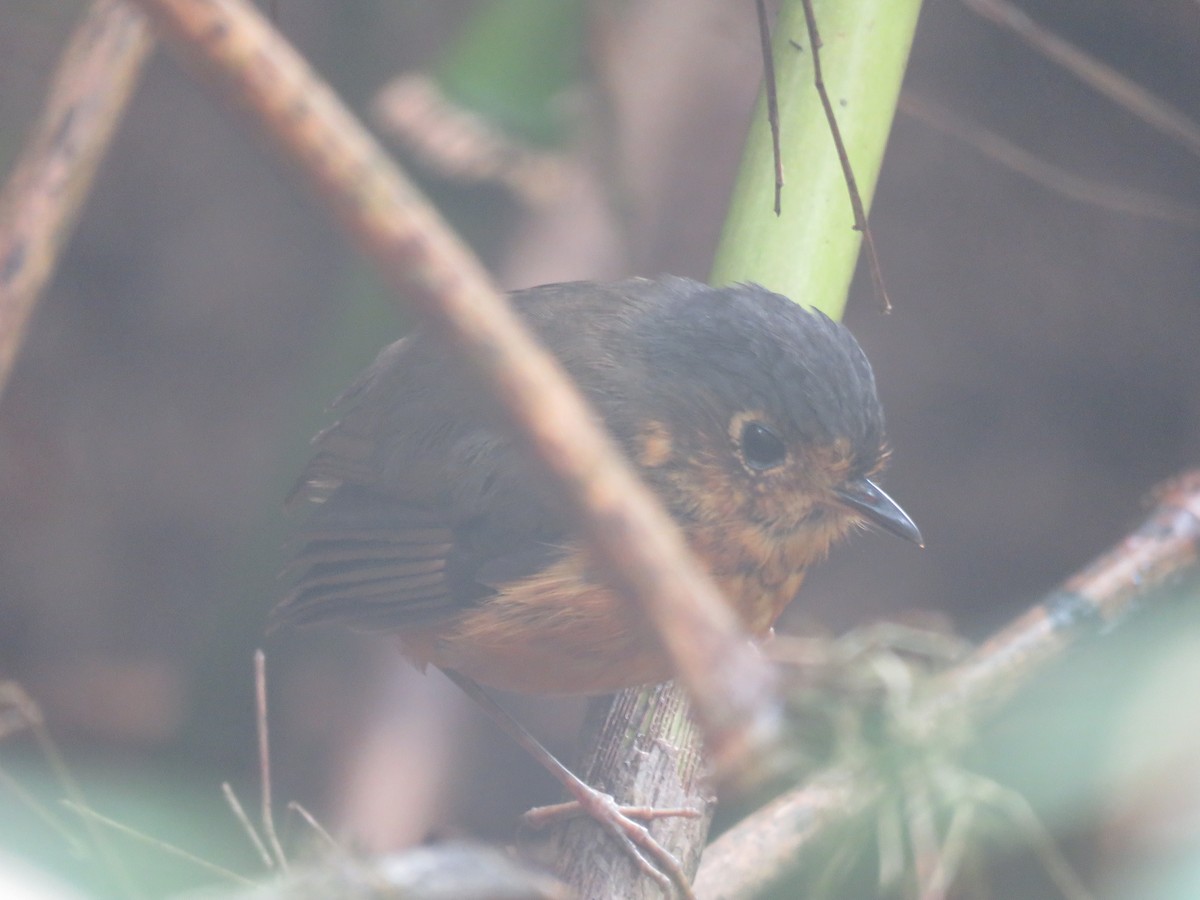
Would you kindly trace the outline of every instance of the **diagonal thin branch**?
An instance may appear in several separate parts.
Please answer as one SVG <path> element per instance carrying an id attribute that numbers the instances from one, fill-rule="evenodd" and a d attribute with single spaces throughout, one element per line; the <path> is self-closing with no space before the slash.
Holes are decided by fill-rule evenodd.
<path id="1" fill-rule="evenodd" d="M 136 0 L 164 38 L 230 100 L 246 110 L 325 202 L 388 283 L 473 365 L 482 385 L 498 399 L 573 508 L 611 583 L 642 602 L 692 699 L 709 746 L 725 769 L 739 767 L 774 743 L 780 721 L 771 672 L 744 639 L 732 611 L 699 568 L 674 524 L 632 473 L 547 352 L 534 342 L 496 293 L 480 265 L 324 83 L 246 0 Z"/>
<path id="2" fill-rule="evenodd" d="M 1200 209 L 1141 191 L 1112 185 L 1082 177 L 1041 159 L 998 134 L 960 117 L 927 98 L 905 91 L 900 96 L 899 109 L 928 126 L 968 145 L 997 164 L 1018 174 L 1047 189 L 1076 202 L 1088 204 L 1122 214 L 1163 222 L 1193 229 L 1200 229 Z"/>
<path id="3" fill-rule="evenodd" d="M 132 92 L 153 42 L 143 17 L 117 0 L 96 0 L 76 27 L 56 71 L 44 110 L 0 196 L 0 393 L 6 385 L 42 289 L 49 280 Z"/>
<path id="4" fill-rule="evenodd" d="M 773 211 L 778 217 L 782 210 L 781 201 L 784 184 L 784 176 L 780 140 L 780 124 L 777 91 L 777 83 L 769 20 L 764 0 L 756 0 L 756 12 L 764 70 L 763 90 L 766 102 L 768 123 L 771 133 L 775 184 L 774 189 Z"/>
<path id="5" fill-rule="evenodd" d="M 1019 8 L 1004 0 L 963 0 L 967 8 L 996 25 L 1012 31 L 1043 56 L 1060 66 L 1091 88 L 1127 110 L 1147 124 L 1175 140 L 1195 155 L 1200 155 L 1200 127 L 1183 113 L 1111 67 L 1081 50 L 1038 24 Z"/>
<path id="6" fill-rule="evenodd" d="M 1200 473 L 1198 469 L 1170 481 L 1157 492 L 1157 506 L 1136 530 L 978 648 L 969 659 L 935 679 L 925 697 L 905 718 L 905 732 L 918 747 L 930 741 L 942 746 L 963 734 L 963 719 L 978 720 L 994 711 L 1068 650 L 1091 636 L 1110 630 L 1135 612 L 1143 613 L 1178 594 L 1174 589 L 1184 584 L 1193 589 L 1200 576 Z M 801 864 L 824 837 L 871 811 L 888 790 L 883 774 L 866 763 L 829 767 L 803 786 L 772 801 L 714 841 L 704 856 L 695 884 L 698 898 L 753 896 Z"/>
<path id="7" fill-rule="evenodd" d="M 866 209 L 843 136 L 825 82 L 821 61 L 822 42 L 811 0 L 801 0 L 809 39 L 815 89 L 818 94 L 829 128 L 848 192 L 854 219 L 854 228 L 862 234 L 863 244 L 875 292 L 881 303 L 883 312 L 891 313 L 892 306 L 886 287 Z"/>

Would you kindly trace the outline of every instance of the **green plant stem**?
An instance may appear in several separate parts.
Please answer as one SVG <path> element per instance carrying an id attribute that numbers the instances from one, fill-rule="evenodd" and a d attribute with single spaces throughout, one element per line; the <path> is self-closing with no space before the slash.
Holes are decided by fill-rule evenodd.
<path id="1" fill-rule="evenodd" d="M 709 280 L 716 285 L 752 280 L 840 319 L 858 256 L 861 236 L 855 229 L 846 183 L 814 83 L 812 53 L 801 0 L 785 0 L 772 30 L 780 119 L 784 179 L 781 216 L 773 213 L 774 171 L 764 96 L 760 98 Z M 824 78 L 865 206 L 869 207 L 885 150 L 921 0 L 812 0 L 823 46 L 819 50 Z"/>

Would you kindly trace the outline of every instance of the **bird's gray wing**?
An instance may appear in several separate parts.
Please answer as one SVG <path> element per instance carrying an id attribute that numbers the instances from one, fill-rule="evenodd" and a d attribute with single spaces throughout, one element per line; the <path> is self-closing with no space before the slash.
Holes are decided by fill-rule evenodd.
<path id="1" fill-rule="evenodd" d="M 418 336 L 390 347 L 336 405 L 341 418 L 314 439 L 317 451 L 292 494 L 319 502 L 301 533 L 301 546 L 292 567 L 297 577 L 294 589 L 272 613 L 273 625 L 334 621 L 369 629 L 401 630 L 438 623 L 491 594 L 500 584 L 535 572 L 561 553 L 566 529 L 533 464 L 514 446 L 465 377 L 451 369 L 457 361 L 433 341 Z"/>

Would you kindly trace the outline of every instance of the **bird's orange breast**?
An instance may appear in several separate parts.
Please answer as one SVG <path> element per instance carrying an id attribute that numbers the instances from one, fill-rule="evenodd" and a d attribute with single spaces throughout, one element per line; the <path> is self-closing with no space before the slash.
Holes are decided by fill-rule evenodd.
<path id="1" fill-rule="evenodd" d="M 635 685 L 662 681 L 672 676 L 671 662 L 659 644 L 653 628 L 634 604 L 602 583 L 584 551 L 575 551 L 536 575 L 507 585 L 466 612 L 429 630 L 405 632 L 400 639 L 407 654 L 417 662 L 455 669 L 485 685 L 524 693 L 602 694 Z M 799 589 L 812 548 L 749 533 L 733 534 L 728 530 L 715 529 L 692 535 L 692 544 L 752 635 L 764 635 Z"/>

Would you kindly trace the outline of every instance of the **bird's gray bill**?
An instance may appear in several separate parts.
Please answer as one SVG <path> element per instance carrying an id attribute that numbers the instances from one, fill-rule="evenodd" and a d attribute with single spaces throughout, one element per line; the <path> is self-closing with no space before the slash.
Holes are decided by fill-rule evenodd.
<path id="1" fill-rule="evenodd" d="M 863 515 L 868 522 L 892 534 L 910 541 L 924 548 L 923 540 L 919 530 L 913 521 L 895 501 L 869 479 L 859 478 L 834 491 L 840 501 L 849 508 Z"/>

